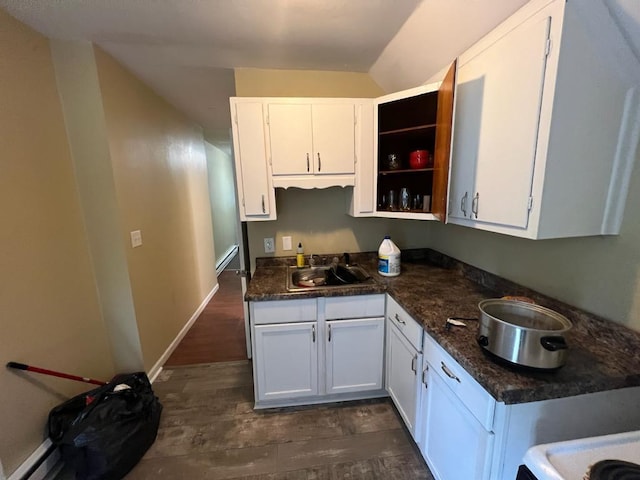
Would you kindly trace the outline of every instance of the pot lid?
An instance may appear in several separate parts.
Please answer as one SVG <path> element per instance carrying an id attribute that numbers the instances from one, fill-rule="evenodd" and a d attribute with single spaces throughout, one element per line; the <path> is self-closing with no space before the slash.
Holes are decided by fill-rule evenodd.
<path id="1" fill-rule="evenodd" d="M 526 329 L 541 331 L 547 331 L 557 333 L 568 331 L 572 326 L 571 322 L 564 316 L 550 309 L 534 304 L 514 300 L 496 299 L 488 299 L 480 302 L 478 306 L 482 314 L 487 316 L 494 320 L 510 325 Z"/>

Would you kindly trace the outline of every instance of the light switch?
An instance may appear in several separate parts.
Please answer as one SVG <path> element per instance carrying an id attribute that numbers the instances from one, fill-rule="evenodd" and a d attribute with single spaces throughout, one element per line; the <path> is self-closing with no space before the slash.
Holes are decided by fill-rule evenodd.
<path id="1" fill-rule="evenodd" d="M 292 237 L 290 236 L 283 236 L 282 239 L 282 248 L 284 251 L 288 251 L 292 250 Z"/>
<path id="2" fill-rule="evenodd" d="M 140 230 L 130 231 L 131 242 L 133 249 L 142 245 L 142 237 L 141 232 Z"/>

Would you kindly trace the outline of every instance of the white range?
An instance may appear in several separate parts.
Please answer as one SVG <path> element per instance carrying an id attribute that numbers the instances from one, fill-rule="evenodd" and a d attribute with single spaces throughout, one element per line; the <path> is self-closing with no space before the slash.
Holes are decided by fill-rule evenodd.
<path id="1" fill-rule="evenodd" d="M 640 472 L 640 431 L 628 432 L 534 446 L 527 451 L 524 458 L 524 463 L 534 476 L 534 480 L 572 480 L 593 479 L 587 475 L 591 466 L 602 460 L 620 460 L 637 464 Z M 636 476 L 622 478 L 640 478 L 639 472 Z M 619 478 L 606 476 L 601 478 Z"/>

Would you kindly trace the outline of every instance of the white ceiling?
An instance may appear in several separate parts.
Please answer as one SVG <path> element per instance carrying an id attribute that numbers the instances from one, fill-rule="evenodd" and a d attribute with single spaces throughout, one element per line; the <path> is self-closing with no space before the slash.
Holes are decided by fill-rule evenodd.
<path id="1" fill-rule="evenodd" d="M 421 84 L 528 0 L 6 0 L 0 0 L 0 6 L 17 18 L 43 34 L 53 38 L 90 40 L 105 49 L 167 100 L 204 127 L 208 137 L 219 146 L 228 148 L 230 121 L 228 97 L 235 94 L 233 67 L 369 72 L 387 91 Z M 621 25 L 629 32 L 627 37 L 638 55 L 640 46 L 640 0 L 604 0 Z M 397 49 L 406 49 L 408 40 L 421 39 L 415 45 L 415 60 L 398 59 Z"/>

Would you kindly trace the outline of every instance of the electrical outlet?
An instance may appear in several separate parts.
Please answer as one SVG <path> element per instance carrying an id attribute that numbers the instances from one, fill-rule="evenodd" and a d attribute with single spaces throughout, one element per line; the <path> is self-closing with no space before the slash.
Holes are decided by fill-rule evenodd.
<path id="1" fill-rule="evenodd" d="M 274 238 L 272 237 L 270 238 L 264 238 L 264 249 L 265 253 L 274 253 L 275 251 L 275 245 Z"/>
<path id="2" fill-rule="evenodd" d="M 132 247 L 134 248 L 138 247 L 142 245 L 142 237 L 140 229 L 135 231 L 131 231 L 130 234 Z"/>
<path id="3" fill-rule="evenodd" d="M 286 236 L 282 237 L 282 248 L 284 251 L 288 251 L 292 250 L 292 237 L 290 236 Z"/>

